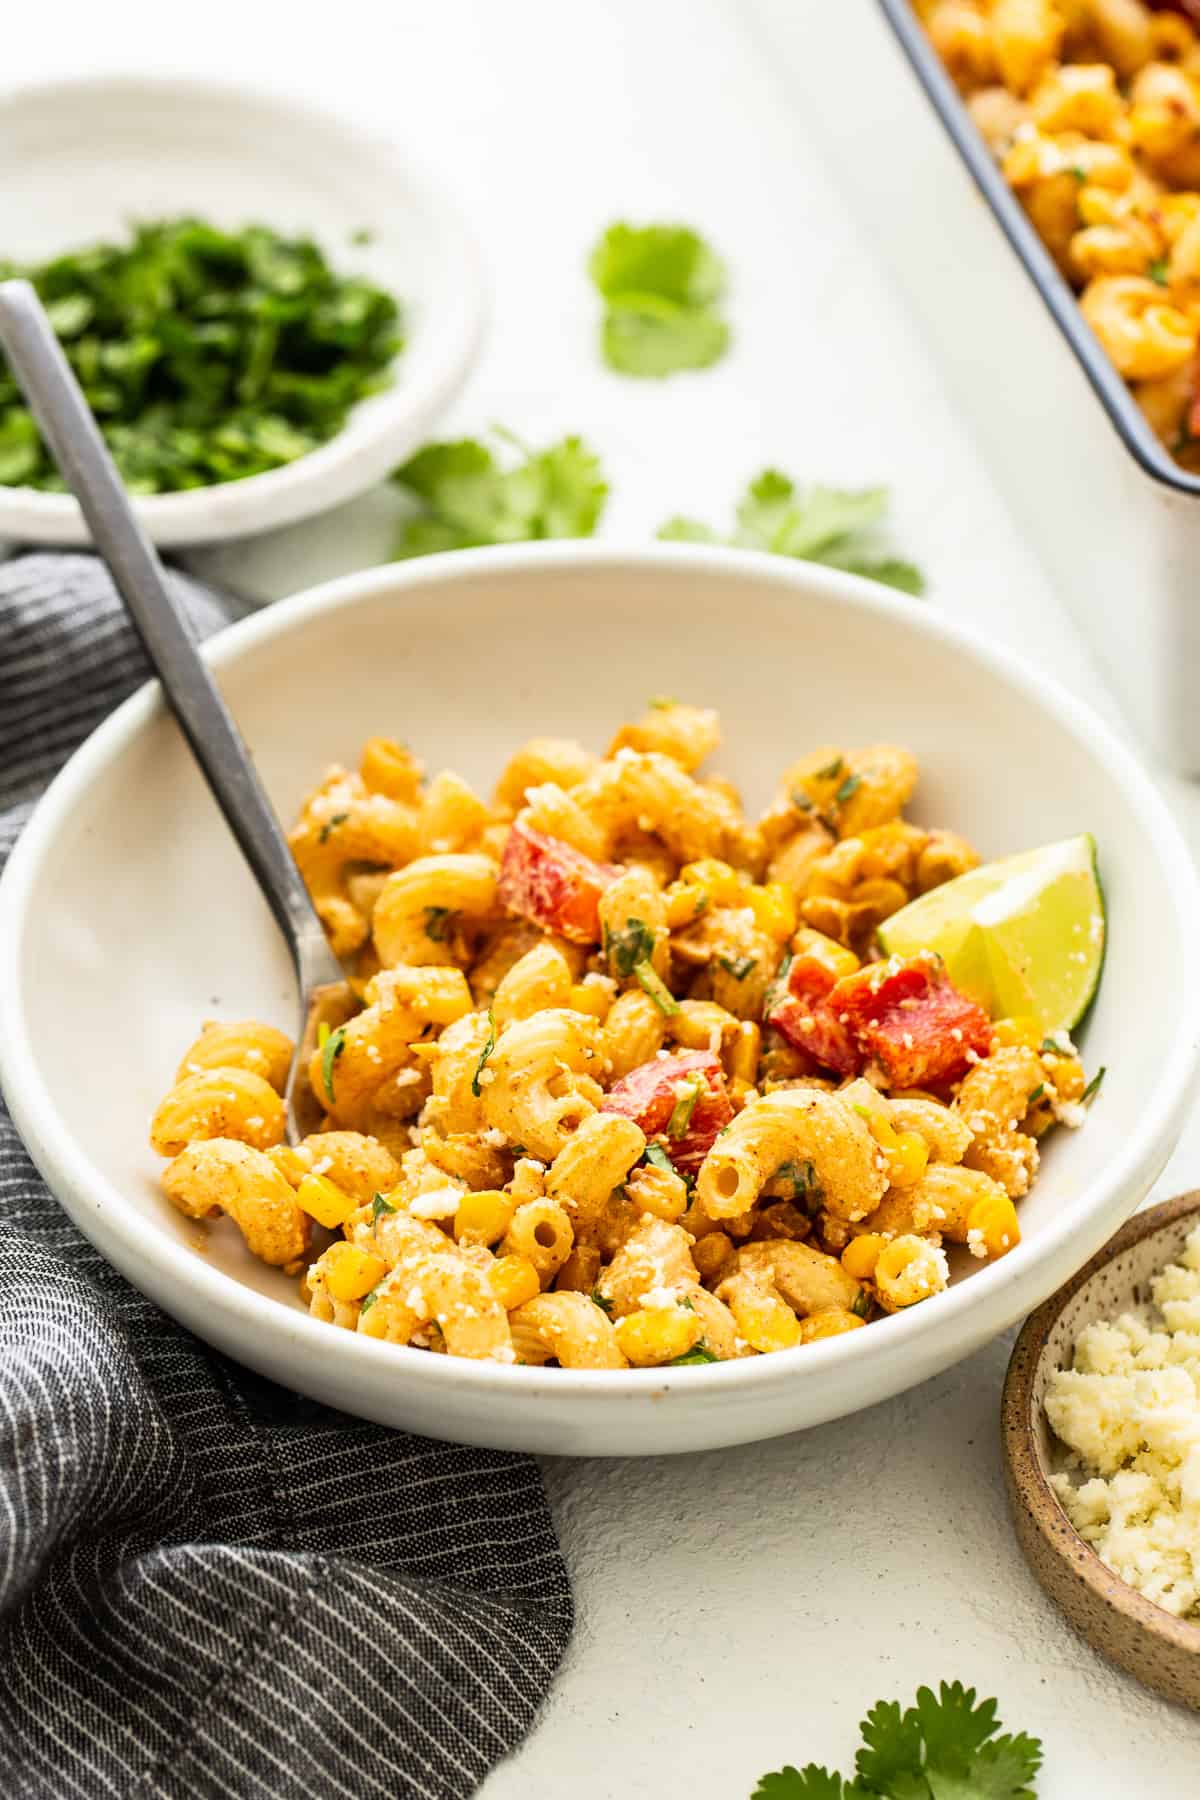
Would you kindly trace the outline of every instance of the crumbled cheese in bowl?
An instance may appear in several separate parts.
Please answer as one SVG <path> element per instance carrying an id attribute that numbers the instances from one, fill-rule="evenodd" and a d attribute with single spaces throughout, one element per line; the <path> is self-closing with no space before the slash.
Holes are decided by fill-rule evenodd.
<path id="1" fill-rule="evenodd" d="M 1071 1453 L 1072 1469 L 1051 1477 L 1052 1486 L 1074 1527 L 1115 1573 L 1156 1604 L 1178 1616 L 1200 1617 L 1200 1226 L 1189 1234 L 1180 1263 L 1168 1264 L 1151 1283 L 1151 1321 L 1131 1312 L 1087 1327 L 1076 1342 L 1072 1367 L 1052 1376 L 1044 1407 L 1052 1428 Z"/>

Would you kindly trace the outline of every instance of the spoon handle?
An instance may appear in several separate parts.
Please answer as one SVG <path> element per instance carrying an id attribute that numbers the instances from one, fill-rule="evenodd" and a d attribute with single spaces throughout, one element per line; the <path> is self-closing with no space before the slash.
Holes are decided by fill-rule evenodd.
<path id="1" fill-rule="evenodd" d="M 342 979 L 293 857 L 239 731 L 195 643 L 183 613 L 169 591 L 158 555 L 133 513 L 115 465 L 32 284 L 20 279 L 0 283 L 0 343 L 66 482 L 79 503 L 96 546 L 107 565 L 189 745 L 289 945 L 302 986 Z"/>

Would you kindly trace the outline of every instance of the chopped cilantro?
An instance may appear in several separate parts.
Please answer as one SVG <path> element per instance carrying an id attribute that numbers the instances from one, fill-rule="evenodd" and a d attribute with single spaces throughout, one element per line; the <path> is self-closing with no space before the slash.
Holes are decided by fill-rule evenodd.
<path id="1" fill-rule="evenodd" d="M 605 925 L 603 936 L 603 951 L 612 972 L 620 978 L 627 978 L 634 973 L 637 964 L 649 960 L 655 948 L 656 938 L 654 929 L 638 918 L 630 918 L 620 930 L 613 932 Z"/>
<path id="2" fill-rule="evenodd" d="M 678 1173 L 668 1154 L 662 1146 L 654 1142 L 647 1144 L 644 1154 L 644 1160 L 663 1171 L 673 1175 Z"/>
<path id="3" fill-rule="evenodd" d="M 856 1316 L 865 1319 L 871 1310 L 871 1297 L 867 1289 L 862 1289 L 853 1301 L 850 1309 Z"/>
<path id="4" fill-rule="evenodd" d="M 489 1005 L 488 1012 L 489 1032 L 477 1064 L 471 1083 L 471 1092 L 476 1098 L 481 1096 L 481 1077 L 487 1063 L 495 1048 L 497 1034 L 493 1010 Z"/>
<path id="5" fill-rule="evenodd" d="M 680 1010 L 679 1004 L 649 961 L 642 960 L 634 965 L 633 974 L 639 984 L 662 1014 L 667 1017 L 675 1016 Z"/>
<path id="6" fill-rule="evenodd" d="M 835 795 L 835 803 L 839 805 L 845 805 L 862 785 L 862 777 L 857 774 L 851 774 L 842 782 Z"/>
<path id="7" fill-rule="evenodd" d="M 382 1213 L 395 1213 L 397 1209 L 382 1193 L 375 1193 L 372 1204 L 372 1224 L 376 1223 Z"/>
<path id="8" fill-rule="evenodd" d="M 758 959 L 752 956 L 745 956 L 738 958 L 733 958 L 723 955 L 718 955 L 717 960 L 720 966 L 734 979 L 741 982 L 756 968 Z"/>
<path id="9" fill-rule="evenodd" d="M 790 1160 L 777 1167 L 771 1178 L 772 1184 L 786 1182 L 792 1187 L 792 1200 L 797 1200 L 819 1191 L 814 1164 L 809 1159 L 798 1163 Z"/>
<path id="10" fill-rule="evenodd" d="M 379 1296 L 379 1288 L 383 1285 L 382 1280 L 364 1296 L 361 1304 L 360 1313 L 365 1314 L 375 1303 Z"/>
<path id="11" fill-rule="evenodd" d="M 502 464 L 487 443 L 469 439 L 428 444 L 392 477 L 422 509 L 404 525 L 396 550 L 398 560 L 439 551 L 505 543 L 592 536 L 603 511 L 609 490 L 598 459 L 578 436 L 570 436 L 539 451 L 530 450 L 502 431 L 492 435 L 515 447 L 520 459 Z"/>
<path id="12" fill-rule="evenodd" d="M 453 914 L 450 908 L 443 906 L 429 906 L 424 909 L 425 934 L 433 942 L 443 943 L 447 941 L 452 929 Z"/>
<path id="13" fill-rule="evenodd" d="M 1069 172 L 1081 186 L 1088 181 L 1088 173 L 1082 166 L 1076 165 L 1071 165 Z"/>
<path id="14" fill-rule="evenodd" d="M 651 697 L 648 703 L 650 710 L 668 710 L 679 704 L 673 696 L 656 695 Z"/>
<path id="15" fill-rule="evenodd" d="M 729 544 L 840 568 L 918 596 L 924 591 L 924 578 L 913 564 L 877 552 L 872 535 L 882 522 L 888 505 L 888 489 L 842 490 L 814 485 L 802 491 L 782 472 L 768 468 L 752 481 L 738 505 L 733 533 L 725 536 L 690 518 L 672 518 L 658 531 L 660 539 Z"/>
<path id="16" fill-rule="evenodd" d="M 344 1049 L 345 1039 L 345 1027 L 343 1026 L 331 1031 L 327 1023 L 323 1020 L 318 1028 L 318 1042 L 321 1052 L 321 1070 L 323 1086 L 328 1099 L 331 1103 L 335 1100 L 334 1083 L 334 1065 Z"/>
<path id="17" fill-rule="evenodd" d="M 706 368 L 720 359 L 729 344 L 729 328 L 718 307 L 727 283 L 724 264 L 696 232 L 683 226 L 657 225 L 638 227 L 619 222 L 609 227 L 592 252 L 588 270 L 606 305 L 600 343 L 604 359 L 615 372 L 638 377 L 660 378 L 680 371 Z"/>
<path id="18" fill-rule="evenodd" d="M 1044 1055 L 1049 1054 L 1062 1056 L 1064 1054 L 1054 1037 L 1048 1036 L 1043 1038 L 1040 1047 L 1040 1053 Z"/>
<path id="19" fill-rule="evenodd" d="M 1027 1104 L 1032 1105 L 1042 1098 L 1045 1093 L 1045 1082 L 1039 1084 L 1027 1095 Z"/>
<path id="20" fill-rule="evenodd" d="M 1081 1104 L 1087 1104 L 1098 1092 L 1106 1074 L 1106 1066 L 1101 1066 L 1095 1075 L 1085 1088 L 1081 1097 Z"/>
<path id="21" fill-rule="evenodd" d="M 784 956 L 764 995 L 763 1008 L 763 1019 L 768 1019 L 770 1014 L 780 1003 L 787 993 L 788 976 L 794 959 L 793 953 L 789 951 Z"/>
<path id="22" fill-rule="evenodd" d="M 997 1701 L 976 1702 L 975 1690 L 942 1682 L 937 1696 L 927 1687 L 918 1688 L 915 1706 L 902 1711 L 897 1702 L 878 1702 L 860 1724 L 861 1745 L 855 1758 L 855 1777 L 852 1781 L 812 1763 L 801 1769 L 789 1765 L 760 1779 L 750 1800 L 882 1800 L 1034 1800 L 1033 1782 L 1043 1761 L 1041 1741 L 1024 1734 L 998 1736 Z"/>
<path id="23" fill-rule="evenodd" d="M 706 1346 L 705 1341 L 701 1340 L 690 1349 L 662 1366 L 675 1367 L 714 1363 L 720 1359 Z"/>
<path id="24" fill-rule="evenodd" d="M 793 789 L 790 796 L 792 805 L 798 809 L 807 812 L 812 811 L 814 807 L 814 801 L 800 789 Z"/>
<path id="25" fill-rule="evenodd" d="M 325 845 L 333 830 L 346 822 L 350 816 L 348 812 L 343 812 L 331 816 L 323 825 L 319 834 L 319 843 Z"/>
<path id="26" fill-rule="evenodd" d="M 2 264 L 0 275 L 26 274 L 36 288 L 129 490 L 138 495 L 195 489 L 245 478 L 290 463 L 338 435 L 356 403 L 389 384 L 389 367 L 402 345 L 401 313 L 394 297 L 361 277 L 338 274 L 310 237 L 282 235 L 259 223 L 229 232 L 198 218 L 183 216 L 139 223 L 124 240 L 69 249 L 37 267 Z M 0 358 L 0 477 L 5 483 L 61 492 L 66 488 L 6 367 Z"/>
<path id="27" fill-rule="evenodd" d="M 613 1302 L 601 1294 L 598 1289 L 593 1289 L 590 1296 L 592 1302 L 611 1318 L 613 1308 Z"/>
<path id="28" fill-rule="evenodd" d="M 677 1098 L 666 1127 L 667 1135 L 673 1138 L 682 1138 L 686 1133 L 698 1100 L 707 1084 L 697 1072 L 686 1081 L 678 1084 L 675 1090 Z"/>
<path id="29" fill-rule="evenodd" d="M 815 772 L 815 779 L 824 781 L 836 779 L 842 773 L 844 766 L 844 758 L 839 754 L 831 762 Z"/>
<path id="30" fill-rule="evenodd" d="M 1165 255 L 1154 259 L 1148 264 L 1147 273 L 1151 280 L 1165 288 L 1168 284 L 1168 260 Z"/>

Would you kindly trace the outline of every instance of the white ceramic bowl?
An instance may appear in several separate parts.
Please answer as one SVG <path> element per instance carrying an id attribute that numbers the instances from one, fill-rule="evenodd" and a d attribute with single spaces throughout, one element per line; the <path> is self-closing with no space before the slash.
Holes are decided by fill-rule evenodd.
<path id="1" fill-rule="evenodd" d="M 287 601 L 221 635 L 211 658 L 281 814 L 290 815 L 329 759 L 351 760 L 367 733 L 393 733 L 486 789 L 511 750 L 533 732 L 577 736 L 594 747 L 660 690 L 721 708 L 727 736 L 720 763 L 760 805 L 787 761 L 818 742 L 903 741 L 922 759 L 917 816 L 965 831 L 988 856 L 1094 829 L 1110 904 L 1110 946 L 1101 993 L 1083 1034 L 1089 1068 L 1108 1064 L 1108 1078 L 1083 1130 L 1054 1134 L 1036 1190 L 1022 1205 L 1022 1245 L 932 1301 L 846 1337 L 759 1359 L 652 1373 L 574 1372 L 474 1364 L 387 1345 L 310 1320 L 286 1278 L 250 1260 L 227 1221 L 201 1231 L 162 1199 L 146 1124 L 201 1018 L 259 1016 L 293 1028 L 297 1001 L 287 959 L 265 907 L 153 685 L 131 698 L 80 750 L 42 801 L 0 884 L 0 1080 L 33 1156 L 66 1209 L 108 1258 L 169 1311 L 238 1360 L 347 1411 L 433 1435 L 552 1453 L 663 1453 L 738 1443 L 820 1422 L 883 1399 L 943 1369 L 1029 1310 L 1090 1256 L 1142 1200 L 1177 1138 L 1198 1065 L 1198 889 L 1188 856 L 1152 785 L 1105 728 L 1048 681 L 924 608 L 847 575 L 751 554 L 663 546 L 631 551 L 567 544 L 475 552 L 368 571 Z"/>
<path id="2" fill-rule="evenodd" d="M 161 546 L 197 544 L 280 527 L 352 497 L 383 478 L 421 443 L 471 371 L 482 334 L 484 287 L 476 245 L 452 204 L 395 146 L 308 105 L 234 87 L 187 80 L 105 78 L 26 87 L 0 94 L 0 256 L 31 262 L 108 235 L 125 235 L 131 220 L 193 212 L 229 228 L 253 222 L 315 237 L 335 267 L 364 274 L 395 295 L 403 307 L 405 338 L 390 387 L 358 405 L 338 437 L 290 465 L 234 483 L 135 500 L 135 510 L 152 539 Z M 73 497 L 0 486 L 0 536 L 48 544 L 85 544 L 89 536 Z M 350 242 L 360 228 L 372 234 L 367 245 Z"/>

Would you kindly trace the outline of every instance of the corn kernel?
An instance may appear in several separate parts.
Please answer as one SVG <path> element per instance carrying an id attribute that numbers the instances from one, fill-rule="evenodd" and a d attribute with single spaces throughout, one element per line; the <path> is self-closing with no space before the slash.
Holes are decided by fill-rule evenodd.
<path id="1" fill-rule="evenodd" d="M 967 1216 L 968 1243 L 972 1241 L 971 1234 L 978 1232 L 991 1260 L 1003 1256 L 1020 1241 L 1020 1230 L 1016 1211 L 1011 1200 L 1007 1196 L 993 1195 L 977 1201 Z"/>
<path id="2" fill-rule="evenodd" d="M 801 1341 L 800 1322 L 790 1307 L 774 1294 L 741 1292 L 729 1295 L 728 1303 L 740 1336 L 757 1352 L 767 1354 L 793 1347 Z"/>
<path id="3" fill-rule="evenodd" d="M 601 1020 L 605 1019 L 612 1005 L 613 995 L 607 988 L 597 982 L 591 983 L 576 983 L 570 989 L 566 1004 L 570 1010 L 586 1014 Z"/>
<path id="4" fill-rule="evenodd" d="M 929 1159 L 929 1148 L 924 1138 L 916 1131 L 903 1131 L 895 1135 L 895 1142 L 884 1147 L 885 1168 L 889 1184 L 898 1188 L 908 1188 L 916 1185 L 924 1175 Z"/>
<path id="5" fill-rule="evenodd" d="M 373 1252 L 343 1241 L 330 1246 L 321 1259 L 320 1266 L 327 1292 L 334 1301 L 349 1302 L 361 1299 L 386 1275 L 388 1266 L 382 1257 Z"/>
<path id="6" fill-rule="evenodd" d="M 486 1272 L 497 1301 L 509 1312 L 536 1296 L 542 1289 L 537 1271 L 528 1259 L 517 1255 L 506 1255 L 495 1259 Z"/>
<path id="7" fill-rule="evenodd" d="M 754 915 L 756 923 L 763 932 L 783 943 L 794 933 L 797 923 L 795 902 L 789 889 L 781 883 L 770 883 L 763 886 L 751 886 L 745 896 Z"/>
<path id="8" fill-rule="evenodd" d="M 1037 1050 L 1045 1037 L 1045 1031 L 1040 1021 L 1033 1015 L 998 1019 L 993 1026 L 993 1042 L 996 1047 L 1026 1047 Z"/>
<path id="9" fill-rule="evenodd" d="M 454 1236 L 459 1243 L 463 1242 L 489 1245 L 499 1240 L 507 1232 L 516 1204 L 512 1197 L 496 1189 L 464 1193 L 461 1197 L 453 1221 Z"/>
<path id="10" fill-rule="evenodd" d="M 862 1327 L 866 1322 L 854 1313 L 843 1308 L 832 1308 L 813 1313 L 799 1323 L 799 1341 L 804 1344 L 852 1331 Z"/>
<path id="11" fill-rule="evenodd" d="M 340 1226 L 357 1208 L 358 1202 L 325 1176 L 309 1174 L 302 1179 L 296 1191 L 297 1205 L 318 1223 L 330 1229 Z"/>
<path id="12" fill-rule="evenodd" d="M 616 1332 L 619 1348 L 634 1367 L 658 1366 L 684 1354 L 695 1346 L 703 1332 L 702 1322 L 698 1314 L 680 1307 L 657 1307 L 628 1314 L 617 1323 Z"/>
<path id="13" fill-rule="evenodd" d="M 705 887 L 693 882 L 678 882 L 671 885 L 666 894 L 666 921 L 671 930 L 681 929 L 693 923 L 706 909 L 709 904 L 709 896 Z"/>
<path id="14" fill-rule="evenodd" d="M 286 1144 L 280 1144 L 269 1149 L 266 1154 L 286 1180 L 295 1188 L 310 1171 L 310 1160 L 301 1155 L 294 1147 Z"/>
<path id="15" fill-rule="evenodd" d="M 858 957 L 853 952 L 822 932 L 806 924 L 797 930 L 792 939 L 792 948 L 795 955 L 810 957 L 819 962 L 838 978 L 854 973 L 860 966 Z"/>
<path id="16" fill-rule="evenodd" d="M 878 1233 L 865 1233 L 853 1239 L 843 1251 L 840 1259 L 843 1269 L 857 1281 L 867 1281 L 873 1276 L 877 1262 L 888 1240 Z"/>
<path id="17" fill-rule="evenodd" d="M 710 905 L 733 905 L 738 903 L 742 896 L 745 880 L 726 862 L 712 857 L 684 865 L 680 872 L 680 879 L 683 884 L 699 887 L 705 891 Z"/>
<path id="18" fill-rule="evenodd" d="M 638 1168 L 625 1184 L 625 1196 L 641 1212 L 650 1214 L 669 1223 L 676 1222 L 682 1215 L 688 1206 L 688 1192 L 685 1182 L 677 1173 L 651 1165 L 646 1165 Z"/>
<path id="19" fill-rule="evenodd" d="M 729 1077 L 752 1085 L 756 1079 L 762 1044 L 762 1028 L 754 1021 L 740 1021 L 724 1056 L 726 1071 Z"/>

